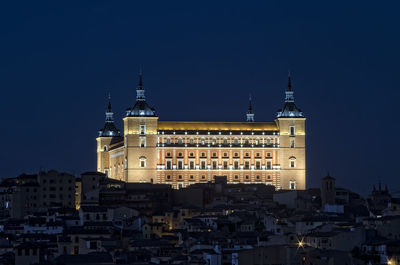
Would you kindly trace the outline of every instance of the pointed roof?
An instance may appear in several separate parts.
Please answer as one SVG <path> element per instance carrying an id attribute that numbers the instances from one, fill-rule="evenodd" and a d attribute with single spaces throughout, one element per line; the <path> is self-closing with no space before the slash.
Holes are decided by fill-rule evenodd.
<path id="1" fill-rule="evenodd" d="M 246 115 L 247 121 L 248 122 L 254 122 L 254 116 L 255 116 L 253 112 L 252 106 L 252 102 L 251 93 L 249 96 L 249 105 L 248 110 Z"/>
<path id="2" fill-rule="evenodd" d="M 126 111 L 126 116 L 136 116 L 153 117 L 157 117 L 156 113 L 154 108 L 150 107 L 146 101 L 145 96 L 145 90 L 143 86 L 143 76 L 142 71 L 140 68 L 139 77 L 139 81 L 136 90 L 137 95 L 136 96 L 136 102 L 134 106 L 132 108 L 128 108 Z"/>
<path id="3" fill-rule="evenodd" d="M 103 128 L 99 130 L 99 136 L 102 137 L 111 137 L 120 136 L 120 132 L 116 127 L 114 123 L 112 108 L 111 101 L 111 97 L 109 94 L 108 99 L 108 103 L 106 113 L 105 112 L 106 116 L 105 124 Z"/>
<path id="4" fill-rule="evenodd" d="M 304 117 L 303 113 L 302 113 L 301 109 L 298 108 L 294 102 L 294 92 L 292 88 L 292 83 L 290 73 L 288 75 L 288 81 L 287 88 L 285 92 L 285 102 L 284 107 L 277 112 L 277 118 L 300 118 Z"/>

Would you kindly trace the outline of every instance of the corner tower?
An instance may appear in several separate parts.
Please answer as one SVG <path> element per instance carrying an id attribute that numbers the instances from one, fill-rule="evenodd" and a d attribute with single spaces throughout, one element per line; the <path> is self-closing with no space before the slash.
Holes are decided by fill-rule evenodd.
<path id="1" fill-rule="evenodd" d="M 126 164 L 124 174 L 125 181 L 130 182 L 151 182 L 155 181 L 157 164 L 157 137 L 158 117 L 156 114 L 155 109 L 148 105 L 145 98 L 145 91 L 143 84 L 142 74 L 140 71 L 138 85 L 136 89 L 136 102 L 134 106 L 126 110 L 126 114 L 123 119 L 124 123 L 124 152 Z"/>
<path id="2" fill-rule="evenodd" d="M 109 151 L 111 145 L 116 142 L 121 141 L 120 132 L 116 127 L 114 123 L 113 113 L 111 103 L 111 98 L 109 94 L 107 109 L 105 113 L 106 118 L 104 127 L 98 131 L 98 137 L 96 138 L 97 144 L 97 171 L 102 172 L 107 174 L 110 167 L 109 155 L 108 151 Z"/>
<path id="3" fill-rule="evenodd" d="M 292 88 L 291 79 L 289 74 L 287 88 L 285 94 L 285 103 L 282 109 L 278 110 L 275 121 L 280 131 L 280 145 L 279 160 L 281 172 L 280 177 L 281 189 L 306 189 L 305 140 L 305 118 L 301 110 L 296 106 L 294 98 L 294 92 Z"/>

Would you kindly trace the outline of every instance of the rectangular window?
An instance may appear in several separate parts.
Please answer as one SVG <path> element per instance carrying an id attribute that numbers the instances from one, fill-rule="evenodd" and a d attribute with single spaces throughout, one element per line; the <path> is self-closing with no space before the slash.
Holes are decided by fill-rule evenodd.
<path id="1" fill-rule="evenodd" d="M 295 162 L 296 161 L 292 160 L 290 162 L 290 167 L 293 168 L 295 167 Z"/>
<path id="2" fill-rule="evenodd" d="M 249 169 L 250 165 L 249 167 L 250 164 L 249 161 L 246 161 L 245 163 L 245 167 L 243 168 L 248 169 Z"/>
<path id="3" fill-rule="evenodd" d="M 206 162 L 205 161 L 201 161 L 201 169 L 206 169 Z"/>
<path id="4" fill-rule="evenodd" d="M 146 165 L 146 161 L 145 160 L 141 160 L 140 163 L 140 167 L 144 168 Z"/>
<path id="5" fill-rule="evenodd" d="M 146 138 L 145 137 L 141 137 L 140 140 L 140 147 L 142 148 L 146 146 Z"/>
<path id="6" fill-rule="evenodd" d="M 234 169 L 239 169 L 239 161 L 234 161 Z"/>
<path id="7" fill-rule="evenodd" d="M 140 135 L 145 135 L 146 133 L 146 125 L 140 125 L 139 130 Z"/>
<path id="8" fill-rule="evenodd" d="M 256 169 L 260 169 L 261 168 L 261 164 L 260 161 L 256 161 Z"/>
<path id="9" fill-rule="evenodd" d="M 271 161 L 267 161 L 267 169 L 271 169 Z"/>
<path id="10" fill-rule="evenodd" d="M 290 140 L 290 148 L 295 148 L 295 140 L 296 139 L 292 138 Z"/>
<path id="11" fill-rule="evenodd" d="M 189 167 L 190 169 L 194 169 L 194 161 L 190 161 L 189 163 Z"/>
<path id="12" fill-rule="evenodd" d="M 167 161 L 166 164 L 166 169 L 171 169 L 171 161 Z"/>
<path id="13" fill-rule="evenodd" d="M 213 169 L 217 169 L 217 161 L 213 161 L 212 164 Z"/>
<path id="14" fill-rule="evenodd" d="M 295 126 L 290 126 L 289 129 L 289 134 L 292 136 L 296 135 L 295 134 Z"/>
<path id="15" fill-rule="evenodd" d="M 228 169 L 228 162 L 226 161 L 223 162 L 223 167 L 224 169 Z"/>
<path id="16" fill-rule="evenodd" d="M 178 161 L 178 169 L 183 169 L 183 161 Z"/>
<path id="17" fill-rule="evenodd" d="M 289 189 L 294 190 L 296 189 L 296 181 L 290 181 L 289 185 Z"/>

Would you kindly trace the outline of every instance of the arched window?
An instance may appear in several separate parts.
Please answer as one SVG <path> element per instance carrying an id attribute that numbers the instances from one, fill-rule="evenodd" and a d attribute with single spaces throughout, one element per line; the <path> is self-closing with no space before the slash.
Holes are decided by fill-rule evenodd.
<path id="1" fill-rule="evenodd" d="M 140 166 L 141 168 L 145 168 L 146 166 L 146 159 L 147 161 L 146 157 L 142 156 L 140 158 L 139 156 Z"/>
<path id="2" fill-rule="evenodd" d="M 105 151 L 108 151 L 108 147 L 105 145 L 104 144 L 103 151 L 107 152 Z"/>
<path id="3" fill-rule="evenodd" d="M 296 166 L 296 158 L 293 156 L 289 158 L 289 167 L 291 168 L 295 168 Z"/>

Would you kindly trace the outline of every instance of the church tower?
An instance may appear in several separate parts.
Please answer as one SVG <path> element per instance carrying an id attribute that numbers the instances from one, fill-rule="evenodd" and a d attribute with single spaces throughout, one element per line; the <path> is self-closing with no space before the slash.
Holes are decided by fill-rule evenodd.
<path id="1" fill-rule="evenodd" d="M 155 109 L 148 105 L 145 98 L 145 91 L 143 84 L 142 74 L 140 71 L 139 78 L 139 82 L 136 91 L 136 102 L 134 106 L 126 110 L 126 114 L 123 119 L 124 123 L 124 144 L 125 166 L 124 177 L 126 182 L 153 182 L 156 175 L 157 163 L 157 135 L 158 117 L 156 114 Z"/>
<path id="2" fill-rule="evenodd" d="M 294 92 L 292 88 L 291 79 L 289 74 L 287 88 L 285 94 L 285 101 L 283 109 L 278 110 L 275 121 L 280 131 L 280 145 L 279 160 L 281 172 L 280 177 L 281 189 L 306 189 L 305 139 L 305 118 L 301 110 L 296 105 L 294 101 Z"/>
<path id="3" fill-rule="evenodd" d="M 112 108 L 110 94 L 108 100 L 108 104 L 107 109 L 105 113 L 106 115 L 105 124 L 103 128 L 98 131 L 98 137 L 96 138 L 97 144 L 97 171 L 102 172 L 107 174 L 110 167 L 109 154 L 110 145 L 121 140 L 120 131 L 115 127 Z"/>

